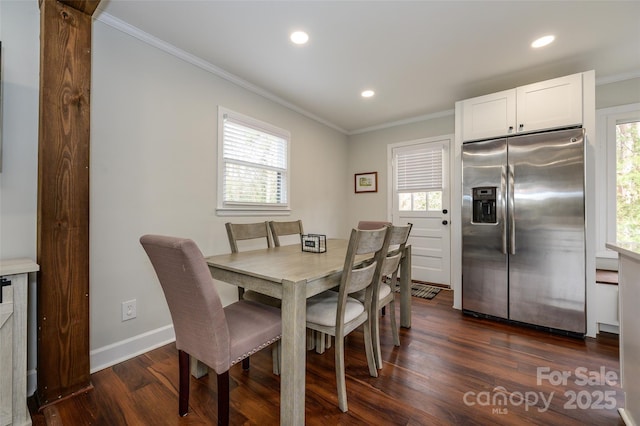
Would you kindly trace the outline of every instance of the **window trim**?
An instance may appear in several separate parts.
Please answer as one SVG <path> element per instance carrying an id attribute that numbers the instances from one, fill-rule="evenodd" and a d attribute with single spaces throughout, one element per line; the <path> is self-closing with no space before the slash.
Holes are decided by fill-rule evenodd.
<path id="1" fill-rule="evenodd" d="M 290 132 L 286 130 L 218 105 L 218 124 L 217 163 L 217 193 L 216 214 L 219 216 L 262 216 L 289 215 L 291 211 L 290 207 L 291 205 L 290 177 L 291 171 L 290 162 L 291 140 Z M 287 193 L 287 198 L 286 202 L 278 205 L 262 204 L 225 204 L 223 195 L 224 171 L 223 151 L 224 145 L 223 135 L 224 129 L 224 119 L 225 115 L 232 117 L 236 120 L 247 124 L 247 126 L 256 128 L 267 133 L 271 133 L 286 140 L 286 178 L 284 179 Z"/>
<path id="2" fill-rule="evenodd" d="M 606 203 L 598 203 L 596 213 L 596 258 L 613 259 L 618 257 L 617 253 L 605 247 L 606 242 L 616 242 L 616 150 L 617 146 L 616 133 L 616 124 L 626 121 L 640 120 L 640 103 L 630 104 L 600 109 L 596 111 L 597 136 L 596 174 L 596 199 L 604 199 Z"/>

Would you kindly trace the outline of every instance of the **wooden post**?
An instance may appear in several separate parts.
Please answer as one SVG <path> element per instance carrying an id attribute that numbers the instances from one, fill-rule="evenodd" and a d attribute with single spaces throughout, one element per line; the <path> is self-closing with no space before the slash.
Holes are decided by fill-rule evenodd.
<path id="1" fill-rule="evenodd" d="M 100 1 L 70 1 L 65 3 L 52 0 L 40 0 L 41 21 L 40 72 L 40 101 L 38 167 L 38 214 L 37 253 L 40 269 L 37 294 L 38 308 L 37 402 L 42 407 L 65 398 L 90 387 L 89 340 L 89 156 L 91 60 L 91 17 Z"/>

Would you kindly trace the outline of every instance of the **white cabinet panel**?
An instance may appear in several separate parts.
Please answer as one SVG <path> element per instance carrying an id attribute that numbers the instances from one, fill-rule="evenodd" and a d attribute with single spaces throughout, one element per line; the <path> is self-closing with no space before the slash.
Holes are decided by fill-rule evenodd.
<path id="1" fill-rule="evenodd" d="M 575 74 L 568 76 L 554 79 L 517 88 L 517 103 L 516 107 L 518 124 L 517 132 L 528 132 L 537 130 L 548 129 L 578 125 L 582 123 L 582 74 Z"/>
<path id="2" fill-rule="evenodd" d="M 597 322 L 600 324 L 604 324 L 616 326 L 619 326 L 618 297 L 618 286 L 616 285 L 596 283 Z"/>
<path id="3" fill-rule="evenodd" d="M 495 136 L 510 134 L 514 132 L 516 121 L 516 90 L 512 89 L 470 99 L 463 101 L 463 128 L 464 140 L 474 140 L 488 138 Z"/>
<path id="4" fill-rule="evenodd" d="M 39 266 L 28 259 L 13 259 L 9 260 L 0 260 L 0 276 L 6 278 L 11 283 L 0 289 L 3 293 L 3 302 L 0 306 L 0 337 L 1 344 L 0 352 L 0 424 L 4 425 L 9 424 L 16 426 L 27 426 L 32 424 L 27 405 L 27 329 L 28 273 L 39 271 Z"/>

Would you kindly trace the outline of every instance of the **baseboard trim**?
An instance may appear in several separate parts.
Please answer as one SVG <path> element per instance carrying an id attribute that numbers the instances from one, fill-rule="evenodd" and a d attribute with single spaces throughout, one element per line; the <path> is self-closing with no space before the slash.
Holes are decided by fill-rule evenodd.
<path id="1" fill-rule="evenodd" d="M 598 323 L 598 332 L 604 332 L 616 334 L 619 334 L 619 326 L 602 323 Z"/>
<path id="2" fill-rule="evenodd" d="M 90 351 L 90 372 L 91 374 L 132 358 L 162 346 L 175 341 L 175 335 L 173 325 L 167 325 L 167 326 L 156 329 L 94 350 Z"/>
<path id="3" fill-rule="evenodd" d="M 27 396 L 33 396 L 37 389 L 37 372 L 36 368 L 31 370 L 27 370 Z"/>

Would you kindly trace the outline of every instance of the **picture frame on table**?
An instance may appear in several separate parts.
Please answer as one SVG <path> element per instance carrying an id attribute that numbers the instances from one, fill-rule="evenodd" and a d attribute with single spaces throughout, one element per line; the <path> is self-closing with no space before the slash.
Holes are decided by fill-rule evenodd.
<path id="1" fill-rule="evenodd" d="M 360 193 L 377 192 L 378 186 L 378 172 L 367 172 L 365 173 L 356 173 L 354 176 L 355 193 Z"/>

